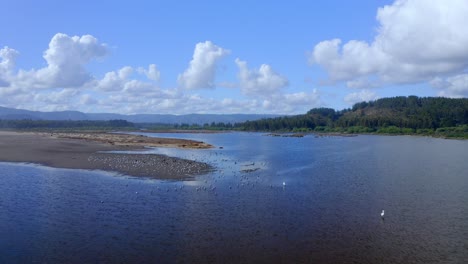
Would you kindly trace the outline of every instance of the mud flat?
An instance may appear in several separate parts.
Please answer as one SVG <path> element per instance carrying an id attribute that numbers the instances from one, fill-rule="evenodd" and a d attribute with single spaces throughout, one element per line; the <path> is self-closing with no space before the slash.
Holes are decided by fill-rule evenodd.
<path id="1" fill-rule="evenodd" d="M 43 133 L 21 132 L 0 131 L 0 161 L 7 162 L 15 162 L 32 163 L 59 168 L 97 170 L 112 171 L 132 176 L 140 176 L 161 179 L 185 179 L 208 172 L 213 169 L 210 165 L 200 162 L 154 154 L 133 154 L 101 153 L 107 151 L 138 150 L 146 146 L 155 147 L 169 147 L 202 149 L 211 148 L 212 146 L 203 142 L 180 139 L 152 138 L 143 136 L 109 133 Z"/>

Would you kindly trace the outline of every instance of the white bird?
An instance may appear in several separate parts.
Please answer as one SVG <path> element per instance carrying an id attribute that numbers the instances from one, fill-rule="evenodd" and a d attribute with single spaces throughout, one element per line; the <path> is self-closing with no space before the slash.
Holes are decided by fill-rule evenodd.
<path id="1" fill-rule="evenodd" d="M 283 186 L 287 185 L 286 184 L 283 180 Z"/>
<path id="2" fill-rule="evenodd" d="M 382 218 L 384 218 L 384 210 L 382 210 L 381 215 Z"/>

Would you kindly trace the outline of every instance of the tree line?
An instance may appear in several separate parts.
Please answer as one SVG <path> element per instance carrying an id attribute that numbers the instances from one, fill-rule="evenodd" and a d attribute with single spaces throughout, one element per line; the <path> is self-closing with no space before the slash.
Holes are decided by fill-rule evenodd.
<path id="1" fill-rule="evenodd" d="M 217 130 L 261 131 L 306 132 L 366 133 L 405 134 L 418 134 L 439 135 L 447 137 L 463 137 L 468 138 L 468 99 L 464 98 L 457 99 L 438 97 L 397 96 L 399 97 L 384 98 L 372 101 L 356 103 L 350 108 L 337 111 L 331 108 L 313 108 L 305 114 L 263 119 L 238 123 L 230 123 L 216 122 L 201 124 L 136 124 L 123 120 L 95 121 L 86 120 L 80 121 L 21 120 L 0 120 L 0 128 L 21 129 L 146 129 Z"/>
<path id="2" fill-rule="evenodd" d="M 457 99 L 438 97 L 397 96 L 399 97 L 384 98 L 373 101 L 357 103 L 350 108 L 337 111 L 330 108 L 315 108 L 310 110 L 306 114 L 251 121 L 233 125 L 235 129 L 251 131 L 272 131 L 305 132 L 309 131 L 322 132 L 359 133 L 414 134 L 438 134 L 446 136 L 467 137 L 468 133 L 468 99 L 464 98 Z"/>

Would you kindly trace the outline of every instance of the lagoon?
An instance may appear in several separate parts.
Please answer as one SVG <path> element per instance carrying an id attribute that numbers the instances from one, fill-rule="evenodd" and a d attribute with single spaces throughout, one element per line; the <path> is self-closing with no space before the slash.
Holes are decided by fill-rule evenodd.
<path id="1" fill-rule="evenodd" d="M 230 263 L 468 263 L 468 166 L 467 157 L 468 141 L 406 136 L 315 137 L 311 134 L 303 138 L 271 137 L 261 133 L 221 133 L 216 134 L 144 134 L 159 137 L 178 137 L 203 141 L 218 147 L 210 150 L 190 150 L 153 148 L 143 152 L 162 154 L 206 162 L 217 168 L 212 173 L 183 181 L 166 181 L 131 177 L 108 172 L 60 169 L 24 164 L 0 163 L 0 263 L 48 262 L 83 262 Z M 386 211 L 384 220 L 379 216 L 382 209 Z"/>

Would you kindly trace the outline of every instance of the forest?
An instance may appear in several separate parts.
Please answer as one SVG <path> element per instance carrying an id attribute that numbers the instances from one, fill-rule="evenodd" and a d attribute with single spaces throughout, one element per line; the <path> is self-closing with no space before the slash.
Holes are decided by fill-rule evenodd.
<path id="1" fill-rule="evenodd" d="M 464 98 L 457 99 L 438 97 L 399 96 L 399 97 L 384 98 L 373 101 L 356 103 L 352 108 L 339 111 L 329 108 L 315 108 L 302 115 L 250 121 L 233 125 L 237 129 L 251 131 L 258 131 L 321 132 L 356 133 L 412 134 L 424 134 L 448 137 L 468 137 L 468 99 Z"/>
<path id="2" fill-rule="evenodd" d="M 397 96 L 399 97 L 384 98 L 373 101 L 356 103 L 350 108 L 337 111 L 331 108 L 314 108 L 304 114 L 263 119 L 238 123 L 230 123 L 216 122 L 201 124 L 186 124 L 134 123 L 123 120 L 95 121 L 87 120 L 79 121 L 61 120 L 57 121 L 43 120 L 0 120 L 0 129 L 15 129 L 38 130 L 56 129 L 68 130 L 72 129 L 125 130 L 147 129 L 152 130 L 223 130 L 283 132 L 308 132 L 352 134 L 359 133 L 394 134 L 414 134 L 456 138 L 468 138 L 468 98 L 449 98 L 437 97 Z"/>

